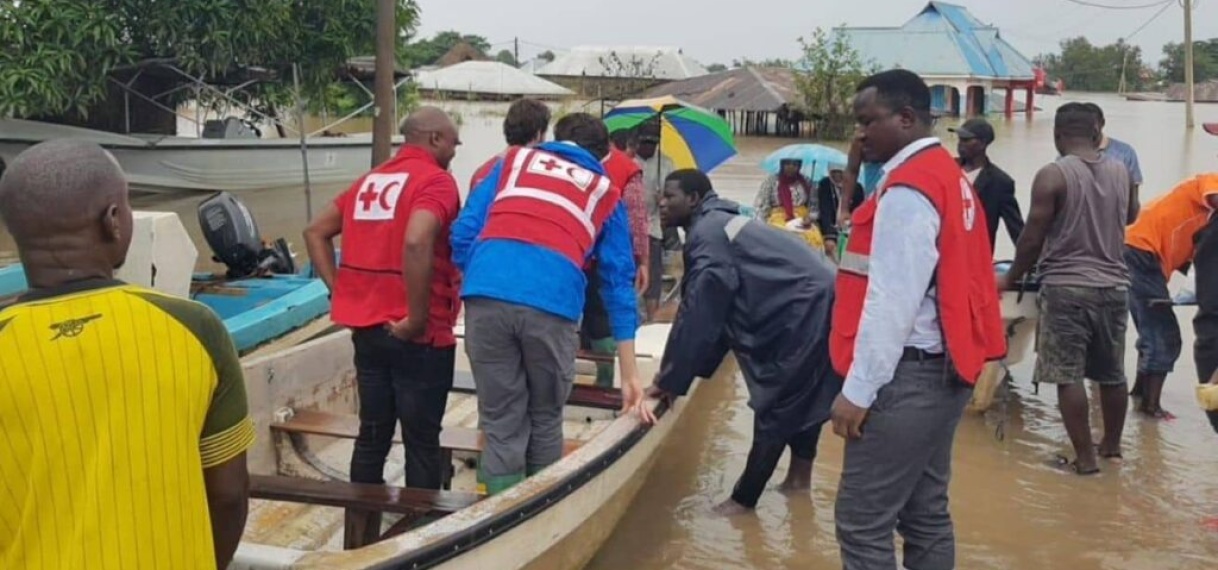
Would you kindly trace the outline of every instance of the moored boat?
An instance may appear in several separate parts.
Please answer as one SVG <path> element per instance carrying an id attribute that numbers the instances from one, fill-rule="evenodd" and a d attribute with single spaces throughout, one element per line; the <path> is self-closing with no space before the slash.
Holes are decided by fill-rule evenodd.
<path id="1" fill-rule="evenodd" d="M 973 395 L 969 405 L 969 410 L 982 413 L 991 406 L 1002 383 L 1009 379 L 1009 367 L 1023 361 L 1029 353 L 1034 339 L 1039 313 L 1037 298 L 1039 287 L 1034 279 L 1026 279 L 1021 283 L 1015 285 L 1012 290 L 1003 291 L 1000 297 L 1001 310 L 1007 338 L 1007 354 L 1004 359 L 987 363 L 974 388 Z M 999 261 L 994 263 L 996 275 L 1004 275 L 1010 265 L 1010 261 Z"/>
<path id="2" fill-rule="evenodd" d="M 191 298 L 209 306 L 222 318 L 240 353 L 244 354 L 325 317 L 329 312 L 329 293 L 323 282 L 312 275 L 310 268 L 297 269 L 286 242 L 279 240 L 271 246 L 263 244 L 252 218 L 240 203 L 229 194 L 220 193 L 200 204 L 200 223 L 216 258 L 229 268 L 225 275 L 194 273 L 197 251 L 176 213 L 135 211 L 133 238 L 127 261 L 115 274 L 118 279 L 158 290 L 166 294 Z M 22 265 L 14 264 L 0 269 L 0 304 L 24 292 L 27 285 Z"/>
<path id="3" fill-rule="evenodd" d="M 245 533 L 232 569 L 315 568 L 342 569 L 369 568 L 578 568 L 587 563 L 607 538 L 643 483 L 662 445 L 694 397 L 697 389 L 671 406 L 651 401 L 661 419 L 655 426 L 643 426 L 633 414 L 618 415 L 617 391 L 591 387 L 589 376 L 580 378 L 565 412 L 566 454 L 562 460 L 501 494 L 486 498 L 475 494 L 474 471 L 464 462 L 455 462 L 449 491 L 425 491 L 393 487 L 393 475 L 389 487 L 357 485 L 343 481 L 356 431 L 354 371 L 349 333 L 342 331 L 272 355 L 248 361 L 244 365 L 252 413 L 261 433 L 249 455 L 254 501 Z M 467 392 L 472 382 L 463 347 L 458 345 L 455 390 L 450 396 L 440 444 L 458 458 L 475 456 L 481 444 L 477 429 L 476 396 Z M 642 326 L 636 340 L 641 377 L 649 378 L 657 371 L 669 330 L 667 323 Z M 402 518 L 378 526 L 360 542 L 344 532 L 344 507 L 398 513 Z M 730 381 L 736 366 L 730 356 L 713 376 Z M 400 451 L 390 453 L 391 471 L 399 469 Z"/>

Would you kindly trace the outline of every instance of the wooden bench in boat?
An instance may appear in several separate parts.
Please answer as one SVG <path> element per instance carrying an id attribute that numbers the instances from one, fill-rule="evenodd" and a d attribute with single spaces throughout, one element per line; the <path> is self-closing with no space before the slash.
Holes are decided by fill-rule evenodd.
<path id="1" fill-rule="evenodd" d="M 331 481 L 319 481 L 295 477 L 250 475 L 250 497 L 257 499 L 345 508 L 352 514 L 344 541 L 345 548 L 356 548 L 403 533 L 426 516 L 441 517 L 471 506 L 480 500 L 482 496 L 472 493 L 438 490 L 405 488 L 392 486 Z M 379 533 L 381 512 L 400 514 L 404 517 L 384 533 Z"/>
<path id="2" fill-rule="evenodd" d="M 591 385 L 575 383 L 572 387 L 567 403 L 569 405 L 608 410 L 619 410 L 622 405 L 622 396 L 620 390 L 616 388 L 607 388 Z M 472 374 L 463 371 L 459 371 L 454 375 L 453 392 L 473 394 L 476 390 Z"/>
<path id="3" fill-rule="evenodd" d="M 316 435 L 354 440 L 359 434 L 359 419 L 356 415 L 330 413 L 312 410 L 293 410 L 291 417 L 284 421 L 273 422 L 270 426 L 271 430 L 286 433 Z M 440 444 L 446 465 L 452 465 L 452 451 L 481 453 L 484 443 L 480 430 L 456 426 L 447 426 L 442 429 L 440 436 Z M 565 440 L 563 452 L 564 456 L 579 448 L 582 442 L 577 440 Z M 394 435 L 393 442 L 401 444 L 402 440 L 399 426 Z M 450 481 L 446 480 L 444 488 L 448 488 Z"/>

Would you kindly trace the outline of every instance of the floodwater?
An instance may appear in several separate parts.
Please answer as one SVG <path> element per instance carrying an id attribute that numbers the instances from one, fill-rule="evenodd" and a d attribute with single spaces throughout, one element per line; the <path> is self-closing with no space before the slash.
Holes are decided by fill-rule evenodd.
<path id="1" fill-rule="evenodd" d="M 1083 479 L 1044 466 L 1057 453 L 1069 454 L 1069 446 L 1059 420 L 1053 391 L 1032 392 L 1032 357 L 1012 369 L 1014 385 L 987 414 L 968 414 L 957 433 L 951 496 L 961 569 L 1108 569 L 1113 570 L 1212 569 L 1218 559 L 1218 439 L 1195 403 L 1190 307 L 1178 311 L 1185 336 L 1185 350 L 1165 390 L 1164 405 L 1178 416 L 1174 421 L 1151 422 L 1132 415 L 1126 425 L 1124 463 L 1104 463 L 1102 475 Z M 597 570 L 827 568 L 840 567 L 833 523 L 833 505 L 840 472 L 841 440 L 827 430 L 822 437 L 812 493 L 791 497 L 768 491 L 753 515 L 727 519 L 710 514 L 709 507 L 726 498 L 742 469 L 751 438 L 752 420 L 742 382 L 704 385 L 663 450 L 640 495 L 589 568 Z M 990 156 L 1017 180 L 1019 197 L 1026 213 L 1030 182 L 1038 168 L 1056 156 L 1052 141 L 1052 110 L 1068 100 L 1095 100 L 1105 108 L 1109 134 L 1135 145 L 1144 171 L 1143 203 L 1192 173 L 1218 169 L 1218 138 L 1184 130 L 1183 106 L 1171 103 L 1131 103 L 1113 96 L 1039 97 L 1042 110 L 1034 118 L 994 119 L 997 137 Z M 477 165 L 502 148 L 501 122 L 505 105 L 444 103 L 461 117 L 463 144 L 452 167 L 462 188 Z M 242 194 L 266 238 L 287 237 L 304 258 L 299 236 L 307 214 L 302 189 L 292 188 Z M 728 198 L 749 202 L 762 178 L 755 166 L 766 153 L 792 140 L 740 139 L 740 155 L 713 173 L 718 190 Z M 201 197 L 139 196 L 138 208 L 176 211 L 198 240 L 195 208 Z M 313 188 L 313 210 L 318 211 L 343 188 Z M 0 232 L 0 264 L 15 257 L 10 237 Z M 1198 121 L 1218 121 L 1218 105 L 1198 105 Z M 1009 258 L 1014 249 L 1001 229 L 997 256 Z M 949 146 L 955 146 L 946 118 L 936 130 Z M 1135 361 L 1131 323 L 1126 366 L 1132 372 Z M 784 474 L 785 460 L 774 477 L 775 485 Z M 557 112 L 581 110 L 580 105 L 568 105 Z M 200 267 L 208 266 L 207 255 L 200 253 Z M 1188 284 L 1177 276 L 1172 289 Z"/>

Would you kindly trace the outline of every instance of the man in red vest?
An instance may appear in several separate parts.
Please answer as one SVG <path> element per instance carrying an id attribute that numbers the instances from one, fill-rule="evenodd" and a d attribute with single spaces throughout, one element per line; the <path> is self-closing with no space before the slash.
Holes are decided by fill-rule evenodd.
<path id="1" fill-rule="evenodd" d="M 882 185 L 851 216 L 853 228 L 839 267 L 830 344 L 832 365 L 846 379 L 830 413 L 836 433 L 846 439 L 843 469 L 836 506 L 837 533 L 845 570 L 895 569 L 894 529 L 904 537 L 904 566 L 912 570 L 949 570 L 955 568 L 955 541 L 947 500 L 954 432 L 985 362 L 1005 355 L 1005 341 L 991 261 L 987 226 L 978 198 L 955 160 L 932 134 L 929 87 L 914 73 L 898 69 L 875 74 L 859 84 L 854 104 L 863 161 L 884 163 Z"/>
<path id="2" fill-rule="evenodd" d="M 626 153 L 611 145 L 608 153 L 601 161 L 606 175 L 614 186 L 622 189 L 622 201 L 626 206 L 636 270 L 635 289 L 641 295 L 648 287 L 649 278 L 647 262 L 649 253 L 649 219 L 644 197 L 645 191 L 641 167 Z M 581 337 L 589 349 L 602 354 L 614 354 L 616 350 L 608 313 L 600 293 L 600 281 L 595 262 L 590 262 L 585 271 L 588 283 L 585 295 L 585 307 L 581 325 Z M 612 387 L 614 378 L 613 363 L 597 363 L 596 385 L 604 387 Z"/>
<path id="3" fill-rule="evenodd" d="M 384 464 L 391 446 L 396 424 L 401 422 L 406 458 L 406 486 L 440 489 L 446 469 L 438 440 L 448 395 L 452 385 L 456 342 L 453 331 L 458 308 L 459 274 L 452 263 L 449 230 L 459 211 L 459 195 L 455 180 L 447 170 L 460 142 L 456 125 L 441 109 L 424 106 L 405 118 L 400 129 L 405 142 L 396 155 L 367 174 L 334 200 L 303 234 L 316 272 L 332 292 L 332 321 L 351 329 L 359 395 L 360 428 L 351 463 L 351 481 L 362 483 L 383 483 Z M 333 238 L 342 233 L 341 263 L 336 265 Z"/>

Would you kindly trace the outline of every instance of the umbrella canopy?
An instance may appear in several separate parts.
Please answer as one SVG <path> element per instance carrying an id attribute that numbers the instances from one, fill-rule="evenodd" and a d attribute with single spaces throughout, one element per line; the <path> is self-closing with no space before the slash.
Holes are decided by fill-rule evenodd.
<path id="1" fill-rule="evenodd" d="M 818 144 L 791 144 L 774 151 L 761 161 L 761 168 L 772 175 L 779 172 L 781 161 L 785 159 L 793 159 L 802 161 L 801 173 L 814 183 L 827 176 L 831 166 L 837 165 L 844 169 L 847 162 L 847 155 L 843 152 L 834 148 Z"/>
<path id="2" fill-rule="evenodd" d="M 704 172 L 709 172 L 736 154 L 736 150 L 731 128 L 725 120 L 716 114 L 671 96 L 624 101 L 607 113 L 604 120 L 610 132 L 632 128 L 660 116 L 660 150 L 672 160 L 676 168 L 696 168 Z"/>

